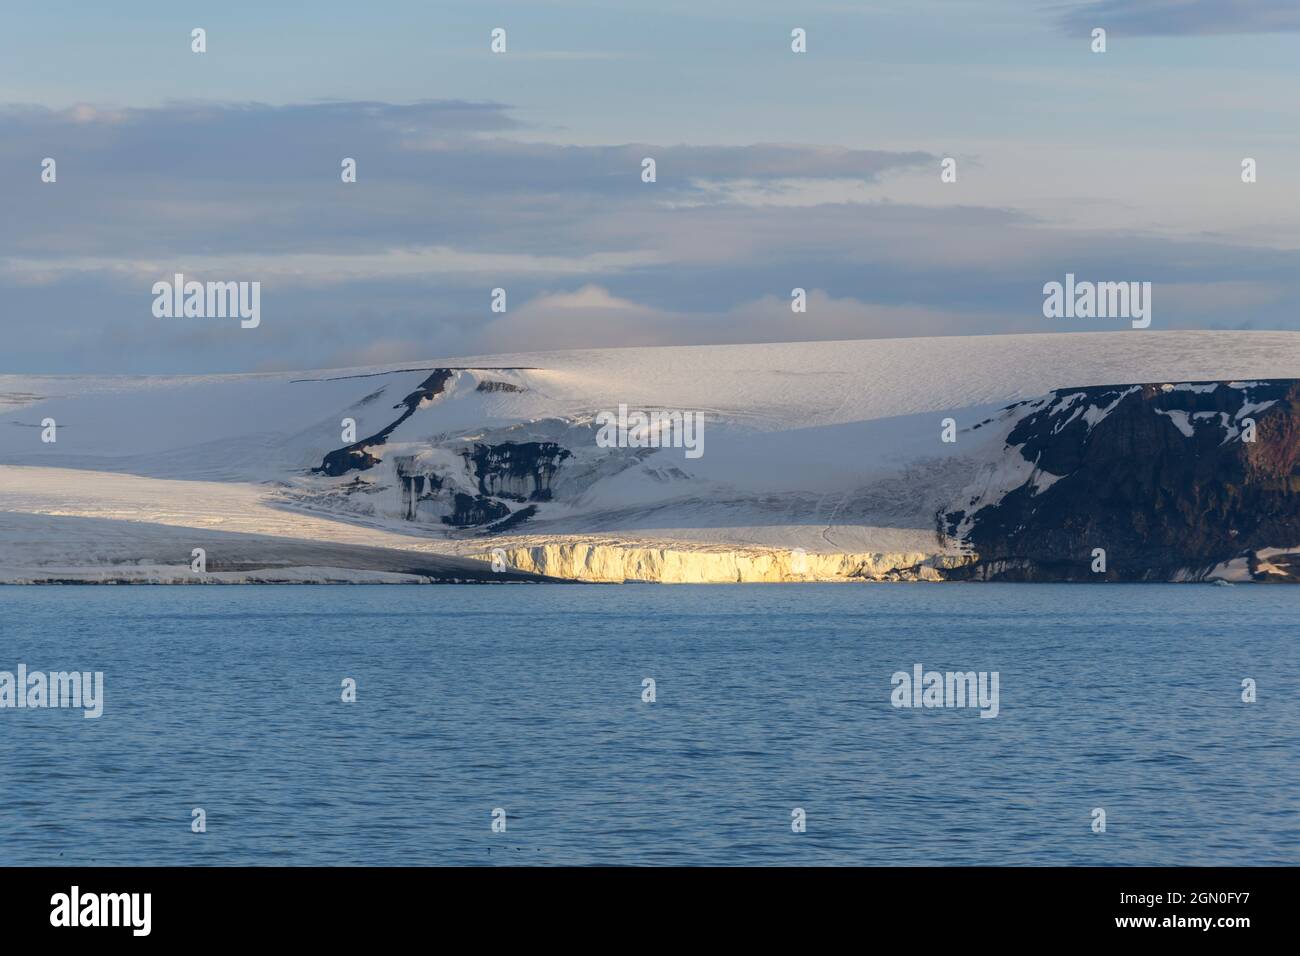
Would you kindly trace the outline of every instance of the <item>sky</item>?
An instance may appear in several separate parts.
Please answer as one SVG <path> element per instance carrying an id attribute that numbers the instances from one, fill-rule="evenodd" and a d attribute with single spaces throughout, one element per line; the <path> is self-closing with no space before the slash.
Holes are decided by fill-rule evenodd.
<path id="1" fill-rule="evenodd" d="M 1043 317 L 1043 284 L 1064 279 L 1152 282 L 1151 329 L 1300 329 L 1300 5 L 1293 0 L 891 0 L 854 3 L 671 0 L 482 2 L 79 2 L 9 5 L 0 38 L 0 372 L 166 374 L 341 367 L 534 349 L 1127 329 L 1127 321 Z M 191 280 L 260 282 L 261 323 L 254 329 L 224 318 L 157 318 L 152 285 L 179 273 Z M 791 311 L 791 289 L 807 290 L 807 312 Z M 341 182 L 343 158 L 357 160 L 357 182 Z M 807 53 L 791 52 L 792 29 L 806 30 Z M 506 53 L 490 51 L 492 29 L 506 30 Z M 191 52 L 193 28 L 206 30 L 207 52 Z M 1257 182 L 1242 183 L 1243 158 L 1257 161 Z M 957 181 L 940 181 L 943 159 L 956 159 Z M 1093 29 L 1106 29 L 1107 52 L 1091 51 Z M 643 158 L 655 159 L 656 181 L 642 182 Z M 56 181 L 42 182 L 43 159 L 56 160 Z M 505 289 L 505 312 L 491 311 L 495 288 Z"/>

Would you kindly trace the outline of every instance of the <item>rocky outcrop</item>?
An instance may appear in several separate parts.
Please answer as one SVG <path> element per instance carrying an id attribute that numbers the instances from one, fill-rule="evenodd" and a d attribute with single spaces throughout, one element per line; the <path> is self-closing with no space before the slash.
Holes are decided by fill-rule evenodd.
<path id="1" fill-rule="evenodd" d="M 1006 460 L 988 466 L 1013 480 L 1000 483 L 981 475 L 941 518 L 941 528 L 979 558 L 953 576 L 1001 580 L 1081 580 L 1171 581 L 1204 578 L 1216 567 L 1266 549 L 1284 549 L 1300 539 L 1300 381 L 1264 381 L 1125 385 L 1058 390 L 1044 399 L 1009 407 L 1004 414 Z M 1104 570 L 1098 567 L 1098 548 L 1104 553 Z"/>
<path id="2" fill-rule="evenodd" d="M 371 449 L 383 445 L 394 430 L 426 403 L 440 395 L 453 375 L 453 369 L 439 368 L 424 380 L 418 388 L 393 407 L 402 411 L 398 417 L 379 431 L 364 439 L 327 453 L 315 472 L 333 477 L 339 476 L 354 470 L 367 470 L 379 463 L 380 458 L 372 453 Z"/>
<path id="3" fill-rule="evenodd" d="M 525 503 L 550 501 L 556 472 L 571 452 L 551 442 L 489 443 L 476 442 L 458 452 L 430 450 L 423 455 L 398 455 L 392 461 L 400 498 L 400 516 L 409 521 L 434 521 L 460 529 L 486 526 L 486 533 L 499 533 L 525 522 L 537 513 L 537 505 Z M 513 504 L 526 504 L 521 508 L 512 508 Z"/>
<path id="4" fill-rule="evenodd" d="M 511 514 L 508 506 L 487 496 L 473 496 L 457 492 L 452 495 L 453 510 L 450 514 L 440 517 L 443 523 L 459 528 L 476 526 L 491 522 L 497 522 Z"/>
<path id="5" fill-rule="evenodd" d="M 517 502 L 550 500 L 552 496 L 552 482 L 561 463 L 572 455 L 570 451 L 553 442 L 507 442 L 493 445 L 478 443 L 462 453 L 476 479 L 481 495 L 510 499 Z"/>
<path id="6" fill-rule="evenodd" d="M 412 468 L 410 459 L 400 459 L 395 462 L 395 467 L 401 499 L 402 516 L 405 520 L 412 521 L 418 520 L 418 513 L 421 502 L 436 499 L 442 488 L 442 479 L 435 474 L 422 472 Z"/>

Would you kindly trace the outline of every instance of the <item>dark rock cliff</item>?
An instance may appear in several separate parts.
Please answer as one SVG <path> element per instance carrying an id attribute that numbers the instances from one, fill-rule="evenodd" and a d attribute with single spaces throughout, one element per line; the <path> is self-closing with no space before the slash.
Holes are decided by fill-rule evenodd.
<path id="1" fill-rule="evenodd" d="M 571 455 L 570 451 L 553 442 L 507 442 L 494 445 L 479 443 L 462 453 L 476 475 L 481 495 L 500 497 L 522 502 L 550 500 L 552 480 L 561 463 Z"/>
<path id="2" fill-rule="evenodd" d="M 1275 380 L 1266 382 L 1153 384 L 1060 389 L 1046 400 L 1010 407 L 1008 414 L 1024 414 L 1008 433 L 1004 455 L 1019 455 L 1042 471 L 1017 487 L 997 489 L 954 504 L 940 519 L 943 532 L 961 539 L 981 560 L 963 574 L 1005 580 L 1165 580 L 1194 578 L 1222 562 L 1245 556 L 1255 571 L 1257 550 L 1300 545 L 1300 380 Z M 1105 549 L 1105 572 L 1094 571 L 1094 550 Z"/>
<path id="3" fill-rule="evenodd" d="M 369 448 L 385 444 L 389 436 L 399 425 L 416 412 L 422 401 L 433 399 L 443 391 L 453 374 L 452 369 L 438 368 L 423 383 L 393 408 L 402 410 L 400 415 L 381 430 L 370 436 L 326 454 L 320 466 L 313 471 L 333 477 L 342 475 L 354 470 L 365 470 L 374 467 L 381 460 L 370 453 Z"/>
<path id="4" fill-rule="evenodd" d="M 510 503 L 551 501 L 554 476 L 572 452 L 552 442 L 509 442 L 494 444 L 477 442 L 460 452 L 465 464 L 465 472 L 454 478 L 433 465 L 410 457 L 398 457 L 394 463 L 401 502 L 402 516 L 408 520 L 435 520 L 460 529 L 488 525 L 487 531 L 497 533 L 517 526 L 534 516 L 538 510 L 532 503 L 513 512 Z M 471 483 L 469 494 L 464 485 L 466 477 Z"/>

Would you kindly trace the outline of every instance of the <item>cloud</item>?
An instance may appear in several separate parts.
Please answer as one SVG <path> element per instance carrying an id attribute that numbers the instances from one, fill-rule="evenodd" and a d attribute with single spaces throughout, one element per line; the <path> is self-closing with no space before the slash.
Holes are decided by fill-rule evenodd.
<path id="1" fill-rule="evenodd" d="M 637 252 L 634 237 L 614 248 L 588 229 L 593 222 L 694 198 L 705 204 L 731 201 L 710 183 L 740 176 L 780 193 L 786 181 L 868 181 L 934 161 L 927 153 L 770 144 L 718 147 L 635 144 L 591 147 L 517 141 L 500 135 L 520 127 L 501 104 L 452 101 L 398 105 L 364 102 L 271 106 L 260 104 L 177 104 L 151 109 L 109 109 L 85 105 L 59 111 L 16 107 L 0 109 L 0 176 L 12 186 L 0 254 L 27 259 L 98 258 L 148 259 L 181 255 L 374 254 L 379 250 L 438 246 L 472 252 L 553 255 L 557 242 L 567 245 L 564 256 Z M 40 183 L 37 162 L 48 155 L 58 163 L 58 184 Z M 658 161 L 658 182 L 641 182 L 641 161 L 647 155 Z M 345 185 L 339 179 L 344 157 L 357 161 L 358 183 Z"/>
<path id="2" fill-rule="evenodd" d="M 1008 208 L 943 201 L 935 156 L 923 150 L 875 150 L 769 143 L 735 146 L 633 144 L 586 146 L 521 141 L 524 129 L 501 104 L 452 101 L 398 105 L 364 102 L 275 107 L 256 104 L 175 104 L 146 110 L 85 106 L 60 111 L 15 107 L 0 109 L 0 176 L 6 184 L 0 245 L 0 295 L 22 333 L 6 341 L 6 371 L 172 372 L 311 367 L 532 348 L 733 342 L 995 332 L 1041 328 L 1041 284 L 1071 271 L 1083 278 L 1154 281 L 1158 327 L 1250 322 L 1294 327 L 1287 303 L 1300 299 L 1300 251 L 1250 247 L 1225 239 L 1172 240 L 1115 229 L 1089 233 Z M 179 271 L 191 279 L 263 281 L 260 328 L 154 319 L 151 286 Z M 792 314 L 788 296 L 794 286 L 810 290 L 809 313 Z M 38 162 L 46 155 L 58 160 L 58 183 L 41 183 Z M 507 288 L 510 312 L 489 311 L 491 289 Z M 340 182 L 341 158 L 357 159 L 358 183 Z M 658 182 L 641 182 L 641 157 L 656 157 Z M 909 175 L 916 203 L 889 198 Z"/>
<path id="3" fill-rule="evenodd" d="M 368 253 L 344 254 L 314 253 L 275 253 L 264 255 L 224 255 L 178 254 L 166 258 L 142 259 L 103 257 L 81 257 L 62 259 L 32 259 L 12 256 L 0 263 L 0 274 L 15 282 L 46 285 L 68 276 L 103 275 L 149 285 L 178 271 L 193 278 L 216 276 L 243 276 L 285 287 L 337 285 L 364 280 L 411 280 L 449 274 L 460 277 L 521 277 L 566 274 L 599 274 L 656 264 L 660 258 L 654 253 L 596 253 L 574 257 L 466 251 L 445 247 L 414 247 Z"/>
<path id="4" fill-rule="evenodd" d="M 1300 32 L 1300 5 L 1294 0 L 1098 0 L 1074 5 L 1063 17 L 1066 28 L 1073 32 L 1085 32 L 1095 27 L 1102 27 L 1116 35 L 1195 35 L 1279 33 Z"/>

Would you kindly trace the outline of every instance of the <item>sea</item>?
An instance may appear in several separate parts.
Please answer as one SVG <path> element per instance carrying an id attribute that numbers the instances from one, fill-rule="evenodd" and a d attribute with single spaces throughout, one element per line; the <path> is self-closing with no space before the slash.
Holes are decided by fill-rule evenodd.
<path id="1" fill-rule="evenodd" d="M 0 587 L 0 670 L 102 672 L 102 715 L 87 719 L 85 707 L 0 707 L 0 866 L 75 865 L 1162 865 L 1300 864 L 1300 588 L 1279 585 L 803 584 L 799 585 L 143 586 Z M 997 707 L 925 705 L 897 688 L 918 672 L 997 674 Z"/>

